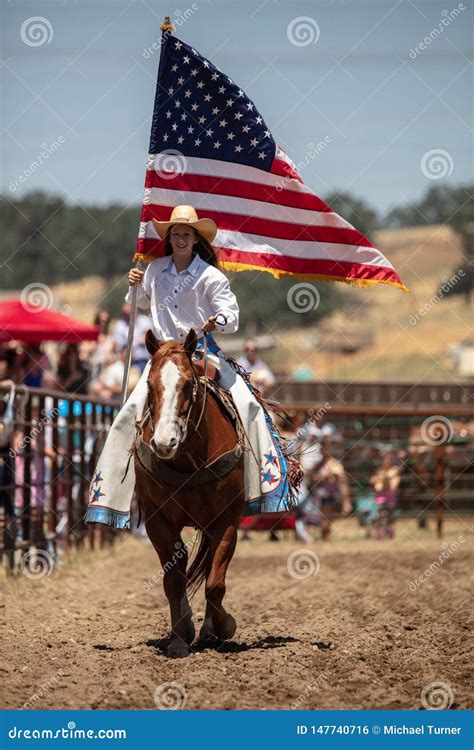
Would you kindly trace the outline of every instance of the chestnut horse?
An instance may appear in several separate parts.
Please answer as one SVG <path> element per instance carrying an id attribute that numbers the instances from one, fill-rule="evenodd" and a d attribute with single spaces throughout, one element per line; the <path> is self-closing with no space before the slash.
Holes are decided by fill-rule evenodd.
<path id="1" fill-rule="evenodd" d="M 206 611 L 199 637 L 201 642 L 210 638 L 230 639 L 236 631 L 236 621 L 223 607 L 226 571 L 235 551 L 238 527 L 245 501 L 242 445 L 233 422 L 224 412 L 199 373 L 193 358 L 197 342 L 196 332 L 191 329 L 183 343 L 175 341 L 159 342 L 150 330 L 146 336 L 146 345 L 152 359 L 148 379 L 148 406 L 141 421 L 135 446 L 136 488 L 148 535 L 159 556 L 163 573 L 164 590 L 170 606 L 171 624 L 171 640 L 166 653 L 173 658 L 188 656 L 195 634 L 188 594 L 194 592 L 205 578 Z M 191 526 L 198 530 L 199 544 L 196 555 L 188 570 L 187 546 L 182 543 L 181 533 L 184 526 Z"/>

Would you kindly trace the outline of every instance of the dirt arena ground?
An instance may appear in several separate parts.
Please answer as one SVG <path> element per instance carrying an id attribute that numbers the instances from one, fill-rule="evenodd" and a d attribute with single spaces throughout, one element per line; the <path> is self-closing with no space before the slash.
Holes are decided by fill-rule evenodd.
<path id="1" fill-rule="evenodd" d="M 470 609 L 469 589 L 472 566 L 468 552 L 473 519 L 449 519 L 443 544 L 435 540 L 433 522 L 427 532 L 418 530 L 414 521 L 400 521 L 395 541 L 366 540 L 353 520 L 338 522 L 332 542 L 303 546 L 288 535 L 278 543 L 267 542 L 266 535 L 254 535 L 252 541 L 240 543 L 229 571 L 227 606 L 239 623 L 234 639 L 215 648 L 193 651 L 187 659 L 171 660 L 163 655 L 168 629 L 168 611 L 161 583 L 146 585 L 159 571 L 158 559 L 150 544 L 125 534 L 113 550 L 78 554 L 50 576 L 32 582 L 22 576 L 4 580 L 6 595 L 1 611 L 7 615 L 6 635 L 1 640 L 2 708 L 111 709 L 155 709 L 154 691 L 162 685 L 160 700 L 179 700 L 188 709 L 342 709 L 420 709 L 422 688 L 441 681 L 441 701 L 447 693 L 452 708 L 468 708 Z M 288 573 L 288 556 L 299 549 L 299 575 L 316 572 L 315 553 L 319 558 L 319 572 L 300 579 Z M 192 605 L 197 626 L 204 610 L 200 593 Z M 307 554 L 312 570 L 300 561 Z M 424 582 L 418 579 L 432 566 Z"/>

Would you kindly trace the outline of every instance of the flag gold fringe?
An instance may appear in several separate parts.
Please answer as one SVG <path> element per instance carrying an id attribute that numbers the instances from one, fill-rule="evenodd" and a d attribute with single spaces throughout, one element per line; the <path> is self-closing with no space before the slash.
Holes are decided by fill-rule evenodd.
<path id="1" fill-rule="evenodd" d="M 398 287 L 404 292 L 409 293 L 411 289 L 400 283 L 388 280 L 379 280 L 350 278 L 339 276 L 316 274 L 299 274 L 272 268 L 225 261 L 220 261 L 218 266 L 222 269 L 233 272 L 248 271 L 262 271 L 271 273 L 277 279 L 284 277 L 298 277 L 304 280 L 321 281 L 339 281 L 355 287 L 369 287 L 375 285 L 381 284 Z M 138 263 L 147 264 L 155 260 L 156 256 L 137 253 L 133 256 L 133 262 Z"/>
<path id="2" fill-rule="evenodd" d="M 157 258 L 158 256 L 149 255 L 145 254 L 137 253 L 133 256 L 132 262 L 135 263 L 147 264 L 151 262 Z"/>
<path id="3" fill-rule="evenodd" d="M 351 279 L 347 277 L 317 274 L 300 274 L 271 268 L 232 262 L 220 261 L 218 266 L 228 271 L 237 272 L 247 270 L 263 271 L 271 273 L 274 277 L 278 279 L 282 277 L 298 277 L 305 280 L 336 281 L 343 282 L 356 287 L 367 287 L 379 284 L 383 284 L 398 287 L 403 291 L 409 293 L 410 289 L 403 284 L 389 280 Z"/>

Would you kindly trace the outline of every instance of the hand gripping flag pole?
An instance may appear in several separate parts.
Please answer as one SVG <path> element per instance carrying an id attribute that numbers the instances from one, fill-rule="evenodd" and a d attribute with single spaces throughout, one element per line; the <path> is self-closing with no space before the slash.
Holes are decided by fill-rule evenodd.
<path id="1" fill-rule="evenodd" d="M 122 385 L 121 403 L 122 407 L 127 399 L 129 375 L 132 357 L 134 333 L 137 312 L 138 286 L 136 283 L 132 288 L 131 299 L 131 308 L 124 366 L 124 371 Z M 165 53 L 166 41 L 173 31 L 173 27 L 170 21 L 170 17 L 165 17 L 163 23 L 159 28 L 162 33 L 161 40 L 161 47 L 159 69 L 161 68 Z M 158 82 L 156 90 L 154 112 L 156 111 L 159 94 L 159 87 L 160 75 L 158 71 Z M 143 265 L 138 261 L 136 265 L 136 269 L 143 270 Z"/>

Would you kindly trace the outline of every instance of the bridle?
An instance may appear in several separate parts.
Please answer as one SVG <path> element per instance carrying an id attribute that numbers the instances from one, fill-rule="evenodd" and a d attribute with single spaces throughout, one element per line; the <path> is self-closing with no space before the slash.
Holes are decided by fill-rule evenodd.
<path id="1" fill-rule="evenodd" d="M 185 417 L 184 418 L 184 424 L 181 430 L 180 444 L 182 445 L 187 439 L 188 427 L 193 407 L 196 401 L 199 385 L 199 381 L 197 375 L 193 372 L 193 384 L 189 407 Z M 155 429 L 155 425 L 153 416 L 152 401 L 149 386 L 147 389 L 147 408 L 142 420 L 142 426 L 149 420 L 152 435 Z M 200 418 L 195 426 L 195 430 L 199 426 L 203 413 L 203 409 Z M 153 450 L 153 441 L 150 444 Z M 205 406 L 205 397 L 203 402 Z"/>
<path id="2" fill-rule="evenodd" d="M 181 437 L 179 443 L 180 447 L 185 443 L 188 437 L 188 428 L 193 407 L 196 402 L 199 386 L 199 378 L 193 366 L 193 388 L 189 407 L 186 415 L 184 418 L 184 425 L 181 430 Z M 155 427 L 153 416 L 152 402 L 149 385 L 147 383 L 147 408 L 140 423 L 141 428 L 149 421 L 152 434 L 153 434 Z M 207 394 L 207 377 L 203 377 L 204 385 L 201 410 L 197 422 L 193 423 L 194 429 L 195 433 L 200 426 L 205 410 Z M 204 334 L 203 355 L 204 373 L 207 368 L 208 345 L 206 336 Z M 216 322 L 219 317 L 224 321 L 221 325 L 227 324 L 227 317 L 222 313 L 218 313 L 214 318 Z M 150 446 L 154 452 L 154 445 L 152 440 Z"/>

